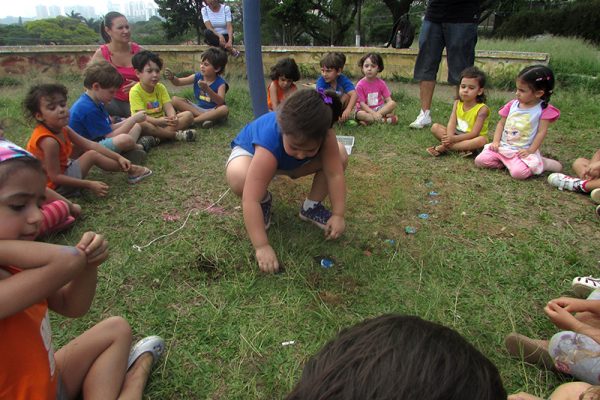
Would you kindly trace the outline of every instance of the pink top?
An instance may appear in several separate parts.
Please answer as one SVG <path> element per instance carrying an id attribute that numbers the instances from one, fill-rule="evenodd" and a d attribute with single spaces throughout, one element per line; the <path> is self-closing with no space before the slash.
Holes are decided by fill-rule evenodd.
<path id="1" fill-rule="evenodd" d="M 391 96 L 389 89 L 383 80 L 379 78 L 374 79 L 373 81 L 369 81 L 365 78 L 363 78 L 356 84 L 357 97 L 357 109 L 360 109 L 360 102 L 364 102 L 372 109 L 377 109 L 386 103 L 384 99 Z"/>
<path id="2" fill-rule="evenodd" d="M 129 97 L 128 93 L 123 90 L 123 87 L 133 81 L 137 82 L 138 79 L 135 73 L 135 69 L 131 66 L 120 66 L 116 65 L 112 62 L 111 53 L 108 47 L 109 46 L 105 44 L 100 46 L 101 52 L 103 57 L 116 68 L 123 78 L 123 82 L 121 86 L 118 90 L 115 95 L 115 99 L 120 101 L 129 102 Z M 131 56 L 139 52 L 141 48 L 137 43 L 131 41 L 130 45 L 131 51 Z"/>

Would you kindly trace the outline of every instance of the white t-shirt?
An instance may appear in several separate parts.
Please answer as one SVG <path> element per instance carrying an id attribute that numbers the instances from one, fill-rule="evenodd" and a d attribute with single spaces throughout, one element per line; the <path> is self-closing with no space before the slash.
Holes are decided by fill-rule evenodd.
<path id="1" fill-rule="evenodd" d="M 204 23 L 209 22 L 211 23 L 215 31 L 219 34 L 228 34 L 227 27 L 227 23 L 232 21 L 231 11 L 229 6 L 225 5 L 220 5 L 220 9 L 216 12 L 213 12 L 210 7 L 206 6 L 201 9 L 202 18 Z"/>

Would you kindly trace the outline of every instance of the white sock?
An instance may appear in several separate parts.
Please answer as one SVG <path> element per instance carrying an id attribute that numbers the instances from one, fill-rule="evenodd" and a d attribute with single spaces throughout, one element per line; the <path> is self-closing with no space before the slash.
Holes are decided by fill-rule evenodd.
<path id="1" fill-rule="evenodd" d="M 421 112 L 422 112 L 424 116 L 429 116 L 430 112 L 429 108 L 428 110 L 421 110 Z"/>
<path id="2" fill-rule="evenodd" d="M 305 210 L 305 211 L 316 206 L 319 202 L 318 201 L 314 201 L 307 198 L 304 202 L 303 205 L 303 210 Z"/>

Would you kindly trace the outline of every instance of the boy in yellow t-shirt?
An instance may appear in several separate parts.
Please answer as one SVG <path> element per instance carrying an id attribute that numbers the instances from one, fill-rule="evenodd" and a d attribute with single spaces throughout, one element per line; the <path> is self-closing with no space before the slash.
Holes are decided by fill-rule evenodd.
<path id="1" fill-rule="evenodd" d="M 193 114 L 188 111 L 176 113 L 166 88 L 160 81 L 160 74 L 163 64 L 161 58 L 156 54 L 145 50 L 134 55 L 131 62 L 140 81 L 130 89 L 129 96 L 132 115 L 140 110 L 147 114 L 146 121 L 141 123 L 143 135 L 149 135 L 164 140 L 195 141 L 195 131 L 189 128 L 193 122 Z"/>

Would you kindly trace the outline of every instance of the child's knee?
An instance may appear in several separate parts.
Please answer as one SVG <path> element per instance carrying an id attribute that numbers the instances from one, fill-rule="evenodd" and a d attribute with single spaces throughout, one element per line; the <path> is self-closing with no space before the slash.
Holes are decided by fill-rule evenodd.
<path id="1" fill-rule="evenodd" d="M 512 178 L 519 180 L 523 180 L 528 178 L 532 176 L 532 173 L 529 167 L 524 166 L 524 167 L 517 168 L 513 168 L 509 169 L 509 172 Z"/>
<path id="2" fill-rule="evenodd" d="M 585 158 L 577 158 L 573 163 L 572 168 L 573 166 L 573 169 L 581 168 L 585 168 L 590 162 L 591 161 Z"/>
<path id="3" fill-rule="evenodd" d="M 128 322 L 122 317 L 118 316 L 114 316 L 106 319 L 101 322 L 102 325 L 106 332 L 110 332 L 111 336 L 120 340 L 126 340 L 130 342 L 132 341 L 132 331 L 130 326 Z"/>

